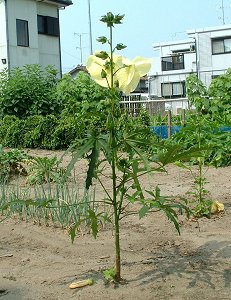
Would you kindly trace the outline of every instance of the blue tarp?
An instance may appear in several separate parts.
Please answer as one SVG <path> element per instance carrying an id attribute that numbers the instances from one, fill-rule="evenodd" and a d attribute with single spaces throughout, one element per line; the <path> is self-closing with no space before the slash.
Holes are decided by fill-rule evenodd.
<path id="1" fill-rule="evenodd" d="M 158 136 L 164 139 L 167 139 L 168 137 L 168 126 L 166 125 L 162 125 L 160 126 L 152 126 L 152 131 Z M 180 131 L 182 127 L 183 126 L 172 126 L 171 129 L 171 135 Z M 231 132 L 231 127 L 223 126 L 225 127 L 221 127 L 219 130 L 223 132 Z"/>

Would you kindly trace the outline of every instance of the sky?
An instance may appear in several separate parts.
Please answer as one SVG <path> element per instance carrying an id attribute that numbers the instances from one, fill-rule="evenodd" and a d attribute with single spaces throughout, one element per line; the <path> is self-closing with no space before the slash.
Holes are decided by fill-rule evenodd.
<path id="1" fill-rule="evenodd" d="M 150 57 L 157 56 L 152 46 L 155 43 L 177 40 L 187 39 L 186 30 L 222 25 L 223 23 L 227 24 L 231 24 L 231 0 L 128 0 L 90 0 L 91 21 L 92 35 L 92 44 L 93 52 L 97 50 L 108 50 L 95 40 L 100 36 L 108 36 L 108 29 L 104 23 L 100 22 L 100 18 L 108 12 L 115 14 L 125 14 L 123 24 L 115 26 L 114 31 L 114 43 L 123 43 L 128 47 L 119 53 L 131 59 L 137 56 Z M 89 0 L 72 0 L 73 4 L 60 11 L 61 45 L 62 63 L 63 74 L 68 72 L 79 64 L 85 64 L 86 59 L 90 54 Z"/>

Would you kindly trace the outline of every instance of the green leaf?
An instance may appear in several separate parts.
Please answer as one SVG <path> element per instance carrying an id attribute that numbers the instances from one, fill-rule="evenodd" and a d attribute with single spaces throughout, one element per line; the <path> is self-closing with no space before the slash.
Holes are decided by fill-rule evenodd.
<path id="1" fill-rule="evenodd" d="M 100 36 L 102 37 L 97 38 L 97 41 L 103 44 L 107 43 L 108 40 L 107 39 L 105 36 Z"/>
<path id="2" fill-rule="evenodd" d="M 144 217 L 146 215 L 150 208 L 149 207 L 149 206 L 144 205 L 139 211 L 139 213 L 138 211 L 139 217 L 140 219 Z"/>
<path id="3" fill-rule="evenodd" d="M 95 239 L 97 237 L 98 231 L 98 227 L 97 216 L 93 210 L 89 209 L 89 217 L 91 221 L 91 227 L 92 233 Z"/>
<path id="4" fill-rule="evenodd" d="M 121 43 L 117 44 L 115 48 L 119 51 L 120 50 L 125 49 L 127 46 Z"/>
<path id="5" fill-rule="evenodd" d="M 94 144 L 93 148 L 90 155 L 88 156 L 89 162 L 87 173 L 87 177 L 85 182 L 86 186 L 87 191 L 92 184 L 92 180 L 93 178 L 97 178 L 96 174 L 96 170 L 99 156 L 99 149 L 97 147 L 97 141 L 95 141 Z"/>
<path id="6" fill-rule="evenodd" d="M 75 223 L 75 225 L 70 227 L 72 228 L 69 229 L 69 234 L 71 238 L 72 243 L 73 243 L 76 236 L 76 232 L 79 226 L 79 223 Z"/>
<path id="7" fill-rule="evenodd" d="M 95 56 L 104 60 L 106 60 L 109 56 L 107 52 L 105 51 L 100 51 L 101 52 L 97 52 L 95 55 Z"/>
<path id="8" fill-rule="evenodd" d="M 80 146 L 76 151 L 76 152 L 73 156 L 73 157 L 68 166 L 65 173 L 64 172 L 63 178 L 64 182 L 66 180 L 69 175 L 70 177 L 71 172 L 73 169 L 76 162 L 83 157 L 83 155 L 87 154 L 90 150 L 92 147 L 94 142 L 90 137 L 81 148 Z"/>

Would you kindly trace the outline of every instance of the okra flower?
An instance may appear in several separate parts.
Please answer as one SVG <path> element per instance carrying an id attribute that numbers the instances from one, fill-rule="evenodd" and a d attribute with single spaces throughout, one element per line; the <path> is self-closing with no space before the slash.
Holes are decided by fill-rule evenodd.
<path id="1" fill-rule="evenodd" d="M 119 88 L 123 93 L 128 94 L 133 91 L 134 91 L 138 84 L 141 77 L 147 74 L 150 69 L 151 65 L 151 60 L 146 58 L 141 57 L 137 57 L 131 61 L 123 56 L 113 55 L 113 84 Z M 86 66 L 91 76 L 98 84 L 102 86 L 111 88 L 111 76 L 110 61 L 109 57 L 106 59 L 101 59 L 95 55 L 91 55 L 88 59 Z"/>
<path id="2" fill-rule="evenodd" d="M 86 65 L 87 69 L 91 76 L 94 80 L 96 82 L 100 85 L 104 87 L 111 87 L 111 72 L 109 64 L 109 59 L 102 59 L 95 55 L 90 55 L 86 63 Z M 113 58 L 114 67 L 113 69 L 114 77 L 114 81 L 117 81 L 117 77 L 116 73 L 119 69 L 123 67 L 122 58 L 122 56 L 116 55 L 114 55 Z"/>

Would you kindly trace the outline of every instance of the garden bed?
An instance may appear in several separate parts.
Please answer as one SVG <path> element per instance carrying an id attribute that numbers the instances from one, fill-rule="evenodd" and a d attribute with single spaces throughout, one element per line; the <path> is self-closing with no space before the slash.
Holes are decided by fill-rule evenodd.
<path id="1" fill-rule="evenodd" d="M 231 201 L 230 193 L 231 187 L 231 167 L 216 169 L 210 167 L 205 175 L 208 181 L 206 187 L 210 192 L 212 198 L 225 204 L 225 211 L 217 215 L 213 215 L 210 219 L 206 218 L 186 220 L 185 217 L 180 217 L 181 229 L 181 236 L 178 235 L 173 226 L 161 213 L 153 213 L 140 220 L 136 215 L 128 217 L 122 223 L 121 238 L 122 276 L 125 280 L 125 284 L 118 287 L 113 284 L 106 285 L 101 271 L 114 265 L 114 241 L 110 226 L 103 227 L 96 240 L 89 234 L 82 230 L 72 245 L 66 229 L 55 228 L 51 226 L 39 226 L 31 221 L 22 221 L 16 216 L 1 223 L 0 254 L 0 297 L 5 300 L 28 299 L 32 300 L 43 299 L 51 300 L 88 299 L 178 299 L 231 299 L 231 271 L 230 267 L 231 251 Z M 184 196 L 192 189 L 193 180 L 189 171 L 170 165 L 168 169 L 168 174 L 163 173 L 144 178 L 143 184 L 153 187 L 159 186 L 163 195 L 178 196 Z M 71 282 L 89 277 L 94 279 L 94 285 L 72 290 L 68 287 Z M 30 150 L 30 155 L 49 156 L 56 155 L 61 156 L 62 152 L 55 152 L 36 150 Z M 86 162 L 81 160 L 76 170 L 80 183 L 85 175 Z M 63 164 L 68 163 L 71 157 L 66 157 Z M 99 190 L 97 195 L 102 198 L 102 191 Z"/>

